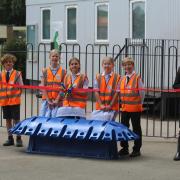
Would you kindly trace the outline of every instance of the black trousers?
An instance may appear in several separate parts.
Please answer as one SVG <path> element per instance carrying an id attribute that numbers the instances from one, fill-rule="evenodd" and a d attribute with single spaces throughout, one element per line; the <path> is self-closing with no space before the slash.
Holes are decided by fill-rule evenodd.
<path id="1" fill-rule="evenodd" d="M 130 118 L 131 120 L 133 131 L 135 133 L 138 135 L 139 135 L 139 139 L 134 141 L 134 143 L 133 150 L 136 151 L 140 151 L 140 149 L 142 145 L 142 134 L 140 118 L 141 118 L 141 112 L 122 112 L 121 115 L 121 123 L 128 127 L 129 129 L 130 123 L 129 125 Z M 126 150 L 128 150 L 129 144 L 128 146 L 128 141 L 121 141 L 120 143 L 121 147 L 125 149 Z"/>

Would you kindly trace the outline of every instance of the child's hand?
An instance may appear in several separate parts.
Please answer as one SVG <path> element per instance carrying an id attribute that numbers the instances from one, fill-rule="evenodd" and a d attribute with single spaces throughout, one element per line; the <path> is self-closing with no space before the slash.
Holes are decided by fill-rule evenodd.
<path id="1" fill-rule="evenodd" d="M 107 111 L 111 110 L 111 105 L 108 105 L 105 107 Z"/>
<path id="2" fill-rule="evenodd" d="M 48 107 L 51 109 L 53 109 L 54 106 L 52 100 L 48 99 L 50 100 L 47 100 L 48 104 Z"/>
<path id="3" fill-rule="evenodd" d="M 59 101 L 59 99 L 55 99 L 54 101 L 53 99 L 53 105 L 56 106 L 58 105 Z"/>
<path id="4" fill-rule="evenodd" d="M 107 109 L 106 108 L 104 105 L 100 105 L 100 109 L 103 110 Z"/>
<path id="5" fill-rule="evenodd" d="M 85 73 L 84 80 L 84 81 L 88 81 L 87 73 L 86 75 Z"/>
<path id="6" fill-rule="evenodd" d="M 47 100 L 48 104 L 53 104 L 52 100 L 50 99 Z"/>

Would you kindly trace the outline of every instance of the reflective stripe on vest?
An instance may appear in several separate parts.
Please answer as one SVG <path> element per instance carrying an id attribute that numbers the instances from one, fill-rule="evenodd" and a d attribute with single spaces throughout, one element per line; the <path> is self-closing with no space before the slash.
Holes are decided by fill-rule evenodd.
<path id="1" fill-rule="evenodd" d="M 100 91 L 99 93 L 100 99 L 102 104 L 106 106 L 110 104 L 112 100 L 115 93 L 116 93 L 117 85 L 119 81 L 120 77 L 121 76 L 115 73 L 113 73 L 108 82 L 109 83 L 106 83 L 105 76 L 99 75 L 96 76 L 97 82 L 98 82 L 98 86 Z M 118 111 L 119 107 L 118 96 L 117 99 L 115 101 L 113 107 L 112 105 L 112 110 L 114 110 Z M 96 104 L 96 110 L 100 110 L 100 105 L 97 101 Z"/>
<path id="2" fill-rule="evenodd" d="M 49 67 L 43 71 L 43 76 L 45 80 L 45 86 L 54 88 L 56 87 L 60 87 L 60 86 L 64 79 L 65 74 L 65 70 L 60 67 L 57 71 L 55 75 L 54 75 Z M 47 95 L 49 99 L 56 99 L 57 95 L 58 97 L 59 91 L 60 90 L 47 90 L 46 93 L 47 91 Z M 43 100 L 47 98 L 46 97 L 44 94 L 42 97 Z"/>
<path id="3" fill-rule="evenodd" d="M 21 90 L 19 88 L 3 84 L 1 86 L 0 84 L 1 89 L 0 87 L 0 106 L 12 105 L 16 105 L 20 104 L 20 102 Z M 6 82 L 6 73 L 4 70 L 1 75 L 2 76 L 1 79 L 2 77 L 2 82 L 12 84 L 16 84 L 16 83 L 18 79 L 21 75 L 21 73 L 15 70 L 13 70 L 13 72 L 11 74 L 8 82 Z"/>
<path id="4" fill-rule="evenodd" d="M 63 101 L 63 106 L 76 107 L 85 108 L 86 106 L 87 97 L 87 93 L 83 92 L 79 93 L 81 94 L 75 92 L 70 95 L 66 97 L 65 98 Z M 84 75 L 82 74 L 80 74 L 75 80 L 73 83 L 74 86 L 75 84 L 75 88 L 83 88 L 84 80 Z M 72 83 L 72 77 L 69 73 L 68 75 L 66 75 L 64 83 L 66 88 L 71 87 Z"/>
<path id="5" fill-rule="evenodd" d="M 134 74 L 130 79 L 127 85 L 126 82 L 126 76 L 123 77 L 120 83 L 120 91 L 121 103 L 122 111 L 131 112 L 141 112 L 143 110 L 142 105 L 142 103 L 140 95 L 138 90 L 130 90 L 133 89 L 137 89 L 138 87 L 138 81 L 140 77 L 136 74 Z"/>

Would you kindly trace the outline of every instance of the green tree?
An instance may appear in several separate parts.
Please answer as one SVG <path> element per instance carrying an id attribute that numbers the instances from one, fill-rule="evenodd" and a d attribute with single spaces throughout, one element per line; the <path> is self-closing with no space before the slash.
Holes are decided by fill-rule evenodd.
<path id="1" fill-rule="evenodd" d="M 25 25 L 26 9 L 25 4 L 25 0 L 0 0 L 0 24 L 4 24 L 11 25 L 11 24 L 19 26 L 21 25 L 21 26 Z"/>
<path id="2" fill-rule="evenodd" d="M 25 0 L 12 0 L 11 3 L 11 8 L 12 10 L 11 15 L 14 20 L 15 20 L 14 24 L 17 25 L 25 25 L 26 9 L 25 4 Z"/>
<path id="3" fill-rule="evenodd" d="M 6 43 L 3 50 L 3 54 L 8 53 L 10 53 L 16 56 L 17 60 L 17 62 L 15 64 L 15 69 L 16 69 L 22 72 L 22 74 L 24 82 L 25 82 L 26 74 L 26 43 L 21 39 L 13 39 L 7 42 Z"/>
<path id="4" fill-rule="evenodd" d="M 0 3 L 0 18 L 1 16 L 0 20 L 0 24 L 12 24 L 11 10 L 10 6 L 11 2 L 11 0 L 1 0 Z"/>

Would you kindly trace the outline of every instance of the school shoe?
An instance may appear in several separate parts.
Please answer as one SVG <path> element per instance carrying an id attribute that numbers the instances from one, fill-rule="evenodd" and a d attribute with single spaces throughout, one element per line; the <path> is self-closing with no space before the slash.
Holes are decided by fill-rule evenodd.
<path id="1" fill-rule="evenodd" d="M 134 151 L 134 149 L 130 155 L 130 157 L 134 157 L 141 156 L 141 152 L 139 151 Z"/>
<path id="2" fill-rule="evenodd" d="M 16 141 L 16 147 L 23 147 L 23 143 L 21 138 L 17 138 Z"/>
<path id="3" fill-rule="evenodd" d="M 126 149 L 122 148 L 118 153 L 119 156 L 122 157 L 120 156 L 125 156 L 129 155 L 129 151 Z"/>
<path id="4" fill-rule="evenodd" d="M 8 141 L 7 139 L 3 145 L 4 146 L 10 146 L 14 145 L 14 139 L 12 138 L 8 138 Z"/>

